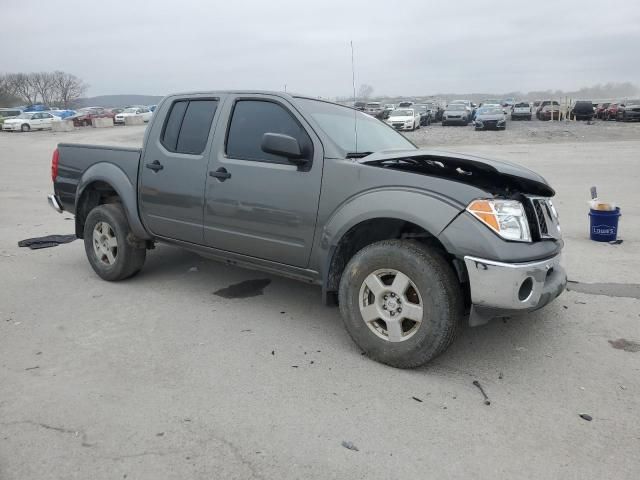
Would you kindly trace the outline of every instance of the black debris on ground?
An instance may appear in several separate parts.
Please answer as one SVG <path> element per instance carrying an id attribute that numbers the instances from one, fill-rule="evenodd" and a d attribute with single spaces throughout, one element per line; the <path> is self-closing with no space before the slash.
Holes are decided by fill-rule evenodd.
<path id="1" fill-rule="evenodd" d="M 253 280 L 248 280 L 235 284 L 229 286 L 213 292 L 213 294 L 228 299 L 248 298 L 263 295 L 263 289 L 271 283 L 271 279 L 255 279 Z"/>
<path id="2" fill-rule="evenodd" d="M 486 405 L 490 405 L 491 402 L 490 401 L 488 397 L 480 383 L 476 380 L 474 380 L 473 383 L 473 385 L 477 387 L 480 391 L 482 394 L 484 398 L 484 404 Z"/>
<path id="3" fill-rule="evenodd" d="M 592 421 L 592 416 L 588 414 L 579 414 L 579 417 L 587 421 Z"/>
<path id="4" fill-rule="evenodd" d="M 414 396 L 410 397 L 417 402 L 421 403 L 424 401 L 419 398 Z"/>
<path id="5" fill-rule="evenodd" d="M 610 340 L 608 341 L 613 348 L 625 351 L 634 353 L 636 352 L 640 352 L 640 343 L 622 338 L 615 340 Z"/>
<path id="6" fill-rule="evenodd" d="M 42 237 L 36 237 L 23 240 L 19 241 L 18 244 L 19 247 L 28 247 L 33 250 L 37 249 L 48 248 L 57 246 L 61 244 L 69 243 L 77 239 L 76 235 L 72 234 L 70 235 L 50 235 Z"/>

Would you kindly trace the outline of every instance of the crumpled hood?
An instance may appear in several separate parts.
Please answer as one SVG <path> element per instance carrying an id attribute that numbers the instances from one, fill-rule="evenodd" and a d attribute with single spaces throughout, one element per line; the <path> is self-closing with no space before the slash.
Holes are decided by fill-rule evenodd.
<path id="1" fill-rule="evenodd" d="M 464 154 L 435 150 L 418 149 L 416 150 L 389 151 L 374 153 L 358 160 L 360 164 L 379 166 L 421 174 L 447 178 L 452 180 L 477 186 L 492 191 L 496 190 L 507 191 L 551 197 L 555 195 L 555 191 L 542 176 L 533 171 L 519 165 L 505 161 L 485 158 Z"/>

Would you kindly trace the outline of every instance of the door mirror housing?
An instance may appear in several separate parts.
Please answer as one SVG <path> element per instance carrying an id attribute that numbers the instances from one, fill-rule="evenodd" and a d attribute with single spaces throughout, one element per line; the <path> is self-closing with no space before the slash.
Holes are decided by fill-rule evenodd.
<path id="1" fill-rule="evenodd" d="M 303 158 L 302 150 L 297 139 L 288 135 L 275 133 L 265 133 L 262 138 L 261 149 L 266 153 L 282 156 L 287 158 L 292 163 L 299 165 L 307 163 L 309 161 Z"/>

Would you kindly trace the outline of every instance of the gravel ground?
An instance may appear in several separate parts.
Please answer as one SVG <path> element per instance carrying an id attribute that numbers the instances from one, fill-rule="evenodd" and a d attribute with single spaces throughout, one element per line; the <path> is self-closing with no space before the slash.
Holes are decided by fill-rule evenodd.
<path id="1" fill-rule="evenodd" d="M 58 215 L 46 205 L 51 153 L 59 141 L 139 146 L 145 128 L 80 129 L 69 133 L 0 134 L 0 480 L 116 479 L 388 479 L 392 478 L 555 479 L 637 479 L 640 468 L 640 298 L 640 202 L 639 125 L 511 123 L 506 132 L 474 132 L 472 128 L 435 126 L 410 134 L 426 145 L 511 160 L 541 172 L 558 191 L 557 201 L 566 242 L 565 256 L 570 279 L 593 283 L 588 294 L 577 284 L 548 307 L 527 316 L 465 329 L 451 348 L 429 366 L 404 372 L 367 360 L 349 339 L 336 309 L 321 306 L 319 288 L 210 261 L 179 249 L 161 246 L 150 252 L 142 274 L 126 282 L 102 282 L 89 267 L 81 241 L 33 252 L 16 246 L 19 239 L 50 234 L 72 233 L 70 215 Z M 587 197 L 592 184 L 623 206 L 621 245 L 597 244 L 587 239 Z M 213 293 L 246 280 L 263 280 L 264 289 L 245 299 L 224 298 Z M 587 133 L 606 130 L 625 137 L 598 141 Z M 479 380 L 492 401 L 488 407 L 472 381 Z M 567 129 L 586 138 L 553 135 Z"/>

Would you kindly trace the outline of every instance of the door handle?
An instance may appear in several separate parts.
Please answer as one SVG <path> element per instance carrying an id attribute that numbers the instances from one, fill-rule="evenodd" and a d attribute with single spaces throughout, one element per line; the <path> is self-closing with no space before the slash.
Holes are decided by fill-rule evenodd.
<path id="1" fill-rule="evenodd" d="M 158 160 L 156 160 L 151 163 L 148 163 L 144 166 L 147 166 L 145 167 L 152 170 L 156 173 L 164 168 Z"/>
<path id="2" fill-rule="evenodd" d="M 211 171 L 209 172 L 209 176 L 217 178 L 218 180 L 222 182 L 230 178 L 231 178 L 231 173 L 229 173 L 223 166 L 215 171 Z"/>

